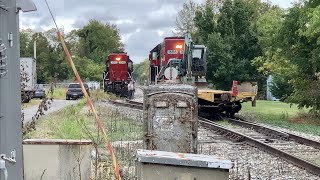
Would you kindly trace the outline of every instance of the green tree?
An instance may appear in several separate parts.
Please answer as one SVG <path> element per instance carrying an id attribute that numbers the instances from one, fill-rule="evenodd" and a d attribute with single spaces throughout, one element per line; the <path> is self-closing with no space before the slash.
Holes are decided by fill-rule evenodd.
<path id="1" fill-rule="evenodd" d="M 263 49 L 263 55 L 255 59 L 254 64 L 258 66 L 259 70 L 267 74 L 274 74 L 274 82 L 271 88 L 274 94 L 282 98 L 289 97 L 285 100 L 291 103 L 295 103 L 302 107 L 312 108 L 313 111 L 318 112 L 320 111 L 320 96 L 318 92 L 320 91 L 320 59 L 319 55 L 320 51 L 319 44 L 319 38 L 320 32 L 319 30 L 320 24 L 318 20 L 320 13 L 320 2 L 311 0 L 309 1 L 306 0 L 296 4 L 285 13 L 282 9 L 273 7 L 271 10 L 260 17 L 257 24 L 259 36 L 259 42 Z"/>
<path id="2" fill-rule="evenodd" d="M 193 37 L 196 43 L 201 44 L 205 44 L 207 39 L 208 39 L 209 34 L 210 34 L 216 31 L 216 23 L 214 19 L 214 14 L 211 6 L 207 5 L 206 5 L 199 7 L 195 14 L 195 18 L 194 18 L 196 29 L 197 27 L 197 32 L 195 33 L 195 37 Z"/>
<path id="3" fill-rule="evenodd" d="M 79 30 L 73 30 L 65 35 L 63 31 L 61 31 L 65 38 L 66 44 L 73 58 L 75 64 L 83 80 L 101 80 L 103 71 L 105 67 L 105 59 L 110 52 L 117 51 L 123 51 L 123 45 L 120 40 L 119 32 L 115 25 L 103 24 L 98 21 L 92 20 L 86 26 Z M 74 74 L 65 55 L 65 53 L 56 35 L 56 29 L 54 28 L 44 32 L 33 32 L 30 30 L 22 30 L 20 34 L 21 48 L 21 55 L 27 57 L 33 57 L 33 43 L 37 41 L 37 75 L 38 83 L 48 83 L 57 77 L 57 80 L 62 81 L 70 79 L 75 79 Z"/>
<path id="4" fill-rule="evenodd" d="M 271 91 L 274 96 L 282 100 L 284 100 L 292 94 L 293 88 L 289 81 L 295 76 L 295 72 L 296 67 L 283 55 L 282 43 L 283 42 L 279 41 L 280 37 L 280 30 L 282 26 L 283 21 L 283 17 L 285 14 L 284 10 L 274 5 L 270 10 L 266 12 L 258 18 L 257 22 L 257 26 L 258 40 L 263 52 L 261 56 L 256 57 L 253 63 L 258 69 L 258 70 L 266 75 L 273 74 L 273 82 L 271 87 Z"/>
<path id="5" fill-rule="evenodd" d="M 231 87 L 231 83 L 235 74 L 234 75 L 236 66 L 234 66 L 233 62 L 234 60 L 232 52 L 232 45 L 225 41 L 219 33 L 213 33 L 209 35 L 207 45 L 207 56 L 208 64 L 207 79 L 213 82 L 215 87 L 215 88 L 222 89 L 228 89 L 228 91 Z"/>
<path id="6" fill-rule="evenodd" d="M 253 3 L 243 0 L 225 0 L 222 5 L 217 14 L 215 14 L 212 8 L 208 3 L 197 11 L 195 19 L 199 37 L 200 37 L 200 43 L 204 43 L 208 49 L 207 57 L 208 69 L 207 75 L 209 81 L 213 82 L 216 88 L 229 90 L 233 80 L 237 80 L 241 82 L 248 81 L 258 81 L 260 85 L 265 84 L 266 79 L 262 73 L 258 72 L 256 67 L 251 64 L 253 60 L 262 53 L 261 48 L 258 43 L 256 24 L 257 17 L 256 16 L 261 14 L 256 9 L 256 7 L 262 5 L 253 1 Z"/>
<path id="7" fill-rule="evenodd" d="M 20 57 L 28 57 L 33 56 L 30 51 L 29 46 L 32 46 L 33 48 L 33 44 L 30 44 L 31 39 L 34 32 L 30 29 L 25 29 L 27 30 L 22 30 L 20 33 Z"/>
<path id="8" fill-rule="evenodd" d="M 28 51 L 33 58 L 34 49 L 33 45 L 35 41 L 37 45 L 36 48 L 36 54 L 37 52 L 36 59 L 36 63 L 37 79 L 38 83 L 44 83 L 50 80 L 49 75 L 50 73 L 48 69 L 49 69 L 49 61 L 50 63 L 49 54 L 49 43 L 47 38 L 40 32 L 35 32 L 32 36 L 30 43 L 29 41 Z"/>
<path id="9" fill-rule="evenodd" d="M 120 36 L 119 31 L 115 25 L 109 24 L 104 24 L 96 20 L 91 20 L 88 25 L 84 26 L 82 29 L 78 30 L 77 34 L 79 37 L 79 52 L 78 52 L 80 57 L 86 57 L 93 60 L 98 63 L 104 63 L 106 58 L 109 53 L 116 51 L 123 51 L 123 45 L 120 40 L 122 40 Z"/>
<path id="10" fill-rule="evenodd" d="M 194 18 L 195 18 L 195 14 L 197 6 L 196 3 L 191 0 L 188 0 L 187 2 L 183 4 L 183 9 L 179 11 L 178 15 L 176 19 L 176 25 L 175 34 L 179 36 L 183 36 L 188 33 L 193 34 L 194 34 L 196 30 Z"/>
<path id="11" fill-rule="evenodd" d="M 291 95 L 293 91 L 293 87 L 292 86 L 289 82 L 291 79 L 292 78 L 287 75 L 288 74 L 282 75 L 276 74 L 278 75 L 273 76 L 273 80 L 270 87 L 271 91 L 273 95 L 274 96 L 282 101 L 284 101 Z"/>
<path id="12" fill-rule="evenodd" d="M 280 32 L 280 37 L 279 41 L 282 41 L 283 54 L 293 65 L 297 67 L 295 76 L 292 78 L 291 82 L 294 88 L 293 93 L 287 100 L 290 102 L 299 104 L 299 107 L 312 107 L 314 111 L 320 112 L 320 96 L 318 92 L 320 91 L 320 78 L 319 74 L 320 70 L 320 59 L 319 55 L 320 51 L 319 42 L 319 30 L 317 29 L 319 24 L 318 20 L 320 2 L 311 0 L 309 1 L 304 1 L 289 9 L 289 12 L 284 16 L 284 20 Z"/>
<path id="13" fill-rule="evenodd" d="M 146 59 L 144 60 L 140 63 L 134 65 L 134 71 L 133 75 L 135 80 L 140 84 L 143 84 L 145 80 L 148 80 L 149 76 L 149 61 L 150 60 Z"/>

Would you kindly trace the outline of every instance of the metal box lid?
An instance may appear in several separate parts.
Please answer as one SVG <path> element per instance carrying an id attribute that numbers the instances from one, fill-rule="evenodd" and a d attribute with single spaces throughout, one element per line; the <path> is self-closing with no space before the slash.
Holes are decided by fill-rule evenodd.
<path id="1" fill-rule="evenodd" d="M 136 153 L 137 161 L 142 163 L 157 164 L 169 165 L 182 166 L 199 167 L 203 168 L 222 169 L 230 169 L 233 167 L 233 163 L 229 160 L 224 159 L 220 157 L 197 154 L 177 153 L 172 152 L 160 151 L 146 150 L 138 149 Z"/>
<path id="2" fill-rule="evenodd" d="M 144 88 L 143 88 L 145 95 L 149 94 L 150 93 L 165 92 L 184 92 L 189 94 L 193 96 L 197 96 L 197 88 L 194 86 L 183 84 L 156 84 L 158 85 L 148 86 Z"/>

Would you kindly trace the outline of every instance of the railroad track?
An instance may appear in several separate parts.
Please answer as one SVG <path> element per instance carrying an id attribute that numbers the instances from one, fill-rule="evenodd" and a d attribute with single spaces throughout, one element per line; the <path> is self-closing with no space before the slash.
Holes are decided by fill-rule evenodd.
<path id="1" fill-rule="evenodd" d="M 140 110 L 143 110 L 143 103 L 135 101 L 127 100 L 109 100 L 109 102 L 115 105 L 117 105 L 125 107 L 132 108 Z"/>
<path id="2" fill-rule="evenodd" d="M 245 142 L 250 145 L 258 148 L 264 151 L 279 157 L 316 175 L 320 176 L 320 142 L 315 141 L 299 136 L 289 133 L 280 131 L 258 124 L 246 121 L 242 121 L 234 119 L 226 118 L 230 123 L 230 127 L 223 126 L 211 121 L 211 120 L 201 117 L 199 117 L 199 121 L 200 125 L 209 129 L 234 141 L 239 142 Z M 141 110 L 143 109 L 143 103 L 134 101 L 112 101 L 112 103 L 118 105 L 126 107 L 133 108 Z"/>
<path id="3" fill-rule="evenodd" d="M 283 159 L 316 175 L 320 176 L 320 150 L 316 148 L 319 142 L 313 141 L 299 136 L 295 136 L 290 137 L 290 134 L 274 130 L 271 132 L 265 127 L 260 125 L 261 129 L 264 129 L 265 132 L 269 132 L 269 134 L 267 135 L 263 133 L 255 131 L 255 130 L 248 126 L 245 128 L 240 127 L 239 125 L 234 127 L 229 128 L 215 123 L 210 120 L 200 117 L 199 118 L 199 122 L 202 126 L 214 131 L 219 134 L 238 142 L 245 142 L 264 151 L 277 156 Z M 259 125 L 255 123 L 255 128 L 259 128 Z M 307 145 L 303 144 L 302 141 L 306 143 L 310 143 Z M 272 136 L 270 133 L 274 133 L 277 134 Z M 299 138 L 299 141 L 294 140 Z"/>

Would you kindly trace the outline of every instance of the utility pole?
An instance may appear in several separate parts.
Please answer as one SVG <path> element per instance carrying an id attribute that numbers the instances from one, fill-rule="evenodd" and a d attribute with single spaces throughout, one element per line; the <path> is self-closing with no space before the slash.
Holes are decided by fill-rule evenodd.
<path id="1" fill-rule="evenodd" d="M 37 10 L 35 6 L 31 0 L 0 0 L 0 180 L 23 180 L 23 167 L 22 144 L 22 137 L 21 106 L 21 97 L 20 74 L 20 63 L 19 24 L 19 17 L 18 13 L 20 9 L 25 12 Z"/>

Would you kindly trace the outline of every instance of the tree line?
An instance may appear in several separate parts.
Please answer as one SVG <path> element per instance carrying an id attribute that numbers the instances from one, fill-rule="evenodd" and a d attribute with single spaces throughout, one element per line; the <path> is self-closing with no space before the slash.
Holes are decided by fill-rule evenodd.
<path id="1" fill-rule="evenodd" d="M 207 46 L 208 80 L 214 84 L 216 88 L 227 90 L 230 86 L 232 80 L 247 81 L 256 81 L 259 83 L 260 93 L 265 94 L 266 86 L 266 79 L 269 75 L 273 75 L 273 81 L 271 85 L 271 92 L 278 98 L 289 103 L 293 103 L 297 104 L 301 107 L 311 108 L 315 112 L 320 112 L 320 94 L 318 93 L 320 89 L 320 50 L 319 46 L 320 42 L 320 2 L 313 0 L 302 0 L 293 4 L 292 8 L 284 9 L 260 0 L 208 0 L 203 4 L 199 5 L 190 0 L 183 5 L 183 9 L 179 13 L 176 22 L 177 26 L 176 31 L 176 35 L 182 35 L 186 33 L 191 33 L 196 44 L 203 44 Z"/>
<path id="2" fill-rule="evenodd" d="M 79 30 L 72 30 L 71 32 L 67 33 L 62 32 L 65 38 L 66 43 L 72 56 L 75 65 L 79 73 L 83 80 L 89 80 L 102 81 L 102 74 L 105 68 L 105 61 L 109 53 L 116 51 L 124 51 L 124 46 L 121 42 L 119 31 L 115 25 L 111 24 L 106 24 L 92 19 L 89 23 Z M 66 81 L 75 80 L 75 77 L 71 68 L 66 58 L 65 54 L 56 34 L 56 29 L 51 29 L 44 32 L 35 32 L 30 29 L 20 30 L 20 57 L 33 57 L 34 49 L 33 47 L 35 40 L 37 45 L 36 51 L 37 73 L 37 83 L 49 83 L 53 81 Z"/>

